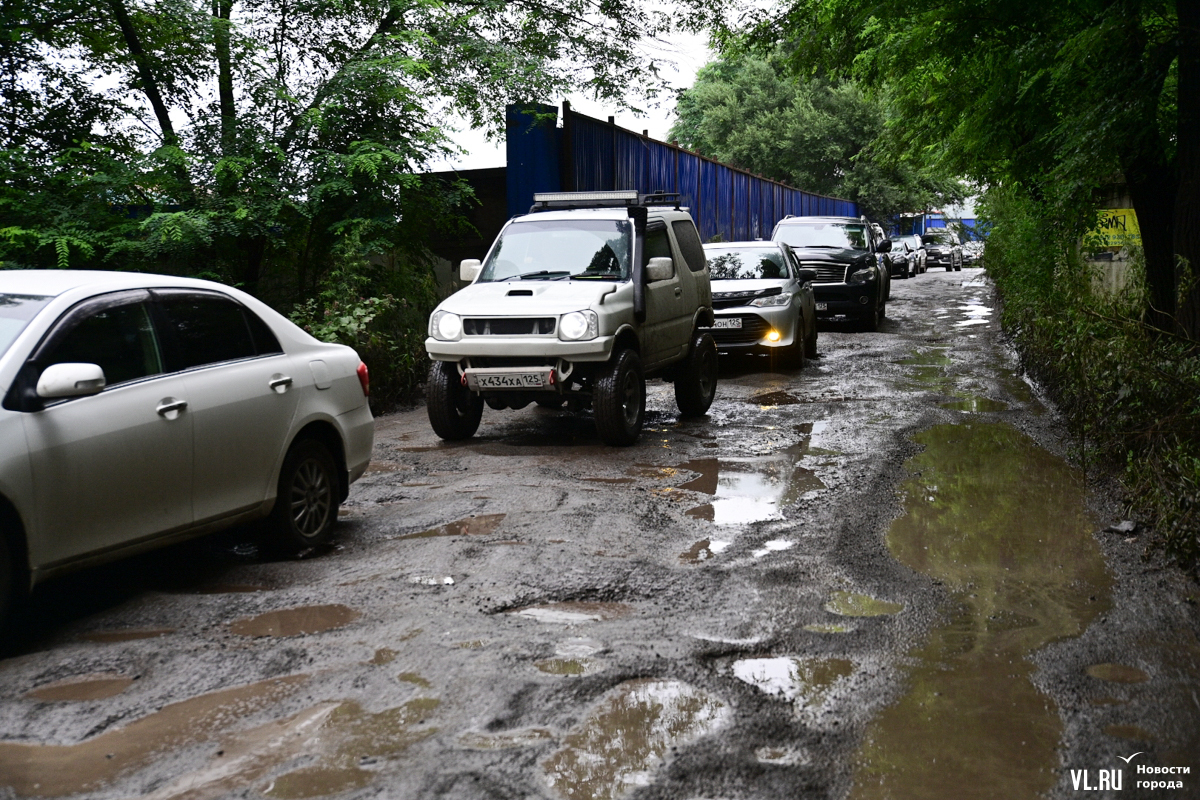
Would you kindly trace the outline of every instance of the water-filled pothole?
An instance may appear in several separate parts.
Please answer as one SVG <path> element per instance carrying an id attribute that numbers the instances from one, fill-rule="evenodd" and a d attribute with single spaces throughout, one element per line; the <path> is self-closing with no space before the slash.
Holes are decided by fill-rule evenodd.
<path id="1" fill-rule="evenodd" d="M 782 405 L 787 405 L 800 404 L 802 400 L 784 391 L 778 390 L 757 394 L 746 399 L 748 403 L 754 404 L 766 407 L 776 407 Z"/>
<path id="2" fill-rule="evenodd" d="M 612 602 L 596 602 L 571 601 L 529 606 L 507 612 L 546 623 L 570 624 L 603 621 L 623 617 L 633 612 L 633 607 L 627 604 Z"/>
<path id="3" fill-rule="evenodd" d="M 26 697 L 48 702 L 89 701 L 109 698 L 121 693 L 133 683 L 134 678 L 126 675 L 118 674 L 93 674 L 76 676 L 38 687 L 27 692 Z"/>
<path id="4" fill-rule="evenodd" d="M 671 748 L 684 745 L 721 727 L 731 715 L 727 704 L 715 696 L 682 682 L 673 680 L 639 679 L 622 683 L 600 702 L 580 727 L 564 738 L 564 746 L 543 763 L 549 782 L 562 796 L 576 800 L 613 800 L 639 786 L 650 785 L 655 771 Z"/>
<path id="5" fill-rule="evenodd" d="M 853 673 L 854 664 L 846 659 L 830 658 L 770 657 L 766 658 L 740 659 L 732 664 L 732 671 L 735 677 L 756 687 L 768 695 L 780 696 L 796 703 L 797 708 L 821 706 L 837 682 Z"/>
<path id="6" fill-rule="evenodd" d="M 1052 703 L 1029 680 L 1035 670 L 1028 654 L 1054 640 L 1077 635 L 1108 606 L 1110 580 L 1083 507 L 1083 484 L 1077 472 L 1007 424 L 940 425 L 913 437 L 925 450 L 910 461 L 911 476 L 903 483 L 906 513 L 893 522 L 887 540 L 893 555 L 904 564 L 941 581 L 951 596 L 946 622 L 909 653 L 915 665 L 908 670 L 907 693 L 870 723 L 857 759 L 853 798 L 963 797 L 967 787 L 984 787 L 987 797 L 1031 797 L 1045 795 L 1055 784 L 1062 724 Z"/>
<path id="7" fill-rule="evenodd" d="M 700 563 L 708 560 L 728 548 L 731 542 L 718 540 L 704 539 L 695 543 L 686 551 L 680 554 L 680 560 L 689 563 Z"/>
<path id="8" fill-rule="evenodd" d="M 797 465 L 798 455 L 786 453 L 754 458 L 698 459 L 680 464 L 679 468 L 699 473 L 698 477 L 683 484 L 677 488 L 713 495 L 712 501 L 687 511 L 687 516 L 720 524 L 740 524 L 773 519 L 783 519 L 783 509 L 795 502 L 806 492 L 824 489 L 825 485 L 812 471 Z"/>
<path id="9" fill-rule="evenodd" d="M 903 604 L 878 599 L 864 594 L 846 591 L 834 591 L 823 608 L 828 611 L 842 616 L 855 617 L 869 617 L 890 615 L 898 613 L 904 608 Z"/>
<path id="10" fill-rule="evenodd" d="M 398 540 L 444 537 L 472 535 L 489 535 L 495 532 L 505 518 L 505 513 L 473 516 L 452 522 L 424 531 L 398 536 Z"/>
<path id="11" fill-rule="evenodd" d="M 967 412 L 981 413 L 986 412 L 997 412 L 1007 410 L 1007 403 L 980 396 L 969 395 L 957 400 L 940 404 L 942 408 Z"/>
<path id="12" fill-rule="evenodd" d="M 237 620 L 230 625 L 230 631 L 234 634 L 253 637 L 286 637 L 318 633 L 344 627 L 360 617 L 360 612 L 340 604 L 331 604 L 290 608 L 267 612 L 256 616 Z"/>

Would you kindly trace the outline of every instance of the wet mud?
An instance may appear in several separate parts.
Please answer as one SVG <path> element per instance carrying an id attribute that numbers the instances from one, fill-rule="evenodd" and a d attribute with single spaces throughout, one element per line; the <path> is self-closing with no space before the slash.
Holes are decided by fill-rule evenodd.
<path id="1" fill-rule="evenodd" d="M 229 625 L 231 633 L 249 637 L 288 637 L 320 633 L 344 627 L 360 617 L 360 612 L 339 604 L 297 607 L 267 612 L 256 616 L 237 620 Z"/>

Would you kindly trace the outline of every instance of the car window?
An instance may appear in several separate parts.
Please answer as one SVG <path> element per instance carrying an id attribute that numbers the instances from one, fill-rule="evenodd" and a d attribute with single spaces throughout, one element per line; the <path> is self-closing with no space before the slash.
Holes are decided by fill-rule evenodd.
<path id="1" fill-rule="evenodd" d="M 47 354 L 38 359 L 42 368 L 61 363 L 90 363 L 99 365 L 104 371 L 107 386 L 163 373 L 163 361 L 146 304 L 138 302 L 124 305 L 110 306 L 79 319 L 65 335 L 58 339 Z"/>
<path id="2" fill-rule="evenodd" d="M 643 261 L 643 267 L 653 258 L 660 257 L 673 258 L 668 234 L 665 227 L 649 229 L 645 236 L 645 241 Z"/>
<path id="3" fill-rule="evenodd" d="M 700 272 L 704 270 L 707 265 L 704 250 L 694 223 L 689 220 L 678 220 L 672 223 L 672 228 L 681 252 L 691 271 Z"/>
<path id="4" fill-rule="evenodd" d="M 250 329 L 254 342 L 257 355 L 269 355 L 282 353 L 283 350 L 277 338 L 269 326 L 253 312 L 243 306 L 243 312 Z"/>
<path id="5" fill-rule="evenodd" d="M 4 353 L 28 323 L 52 298 L 42 296 L 11 294 L 0 293 L 0 356 Z"/>
<path id="6" fill-rule="evenodd" d="M 794 247 L 829 248 L 867 250 L 868 234 L 865 226 L 860 223 L 849 223 L 831 222 L 829 223 L 797 223 L 780 225 L 774 238 Z"/>
<path id="7" fill-rule="evenodd" d="M 627 280 L 630 274 L 630 245 L 632 224 L 627 220 L 567 219 L 524 219 L 506 227 L 489 254 L 477 281 L 481 283 L 512 280 L 543 280 L 581 278 Z"/>
<path id="8" fill-rule="evenodd" d="M 783 255 L 776 247 L 764 248 L 760 247 L 748 248 L 718 248 L 709 246 L 705 251 L 710 270 L 711 280 L 765 279 L 787 279 L 788 271 Z"/>
<path id="9" fill-rule="evenodd" d="M 175 339 L 171 360 L 171 371 L 257 356 L 255 342 L 241 305 L 218 295 L 190 294 L 166 294 L 160 298 L 160 305 L 170 323 Z"/>

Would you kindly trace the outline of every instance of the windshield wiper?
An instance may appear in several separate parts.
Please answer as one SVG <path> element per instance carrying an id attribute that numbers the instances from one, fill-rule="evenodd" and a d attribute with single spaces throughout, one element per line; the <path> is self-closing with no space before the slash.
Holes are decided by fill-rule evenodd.
<path id="1" fill-rule="evenodd" d="M 529 279 L 544 278 L 554 276 L 565 276 L 570 274 L 569 271 L 560 271 L 540 270 L 526 273 L 511 277 L 505 280 L 520 279 Z"/>

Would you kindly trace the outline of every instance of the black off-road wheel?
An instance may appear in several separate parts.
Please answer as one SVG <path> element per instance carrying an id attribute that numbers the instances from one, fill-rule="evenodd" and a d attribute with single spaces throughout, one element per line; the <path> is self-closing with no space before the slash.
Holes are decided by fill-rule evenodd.
<path id="1" fill-rule="evenodd" d="M 294 443 L 285 457 L 278 484 L 276 501 L 269 520 L 274 548 L 285 554 L 291 554 L 327 543 L 336 524 L 341 495 L 336 463 L 328 448 L 322 443 L 313 439 L 301 439 Z"/>
<path id="2" fill-rule="evenodd" d="M 462 385 L 455 362 L 435 361 L 431 367 L 427 388 L 427 412 L 434 433 L 444 440 L 451 441 L 466 439 L 474 435 L 480 425 L 484 403 L 483 399 Z"/>
<path id="3" fill-rule="evenodd" d="M 615 353 L 604 371 L 595 382 L 593 393 L 594 416 L 598 433 L 605 443 L 614 446 L 628 446 L 636 442 L 643 426 L 645 411 L 645 382 L 639 356 L 632 350 L 626 349 Z"/>
<path id="4" fill-rule="evenodd" d="M 679 366 L 675 374 L 675 405 L 679 406 L 679 413 L 686 417 L 703 417 L 717 395 L 717 343 L 710 333 L 694 333 L 692 337 L 692 343 L 688 350 L 687 356 Z"/>
<path id="5" fill-rule="evenodd" d="M 867 332 L 874 332 L 878 331 L 884 314 L 882 306 L 872 306 L 869 310 L 864 313 L 860 320 L 860 330 Z"/>
<path id="6" fill-rule="evenodd" d="M 816 358 L 818 354 L 817 345 L 818 347 L 818 332 L 814 323 L 812 332 L 805 339 L 804 345 L 805 349 L 805 356 L 810 359 Z"/>

